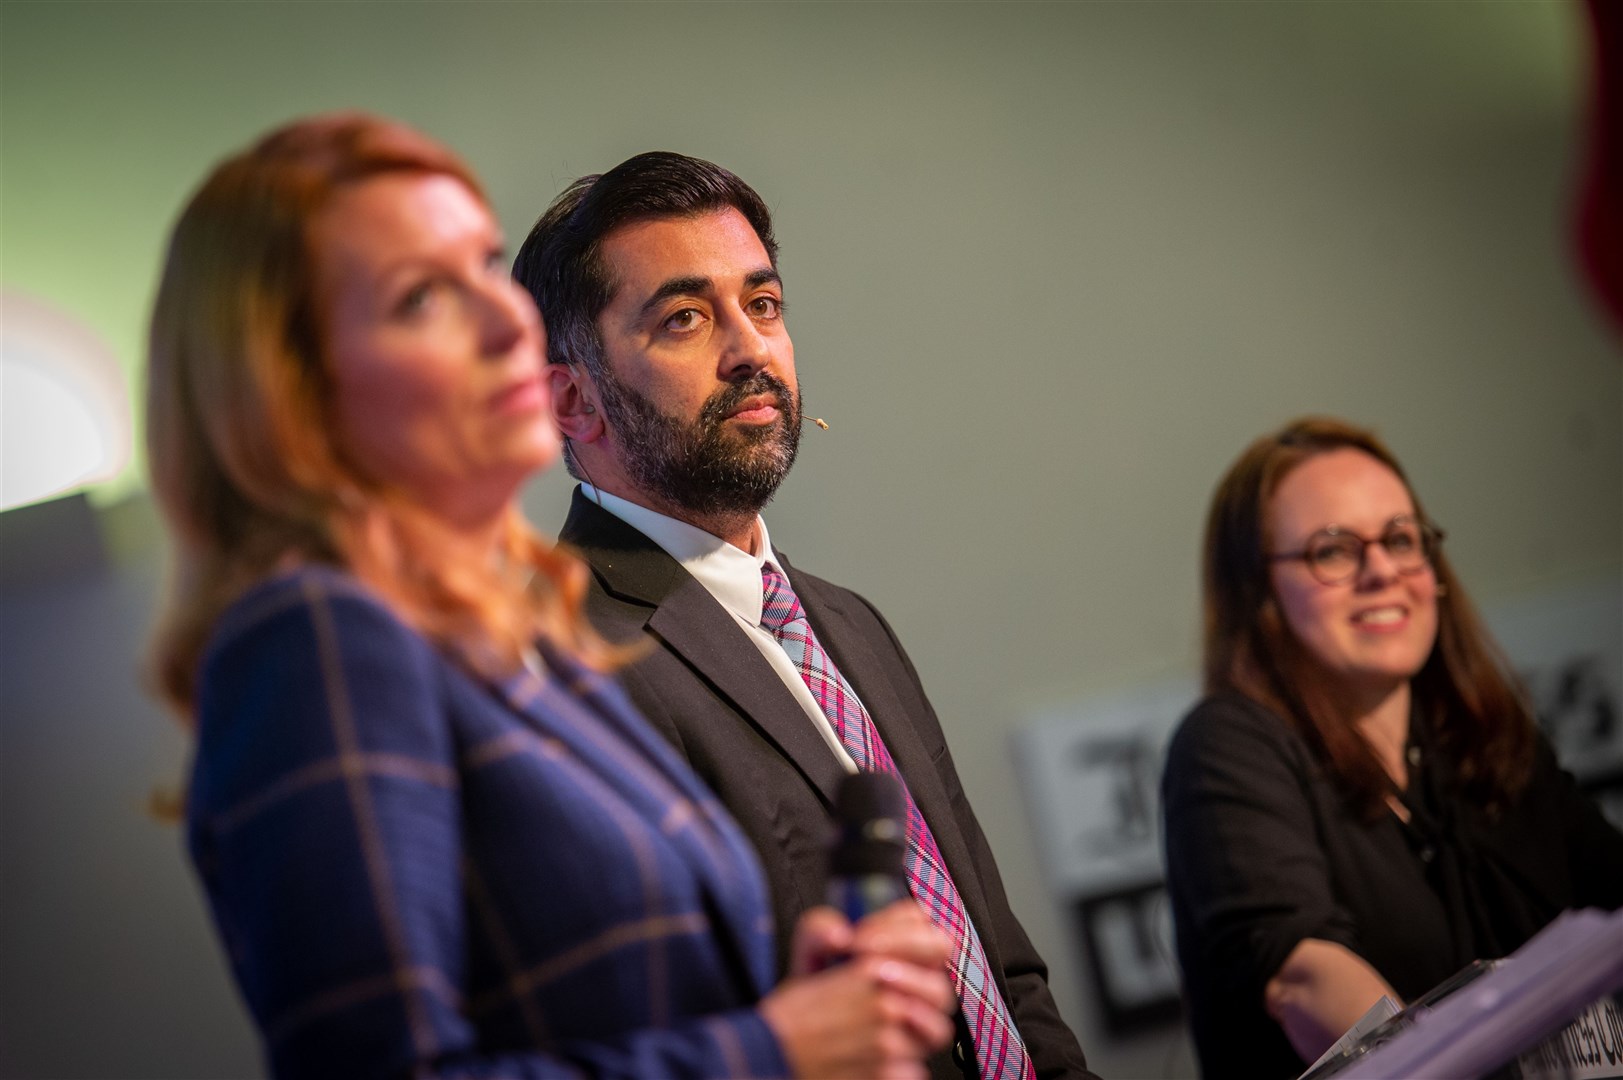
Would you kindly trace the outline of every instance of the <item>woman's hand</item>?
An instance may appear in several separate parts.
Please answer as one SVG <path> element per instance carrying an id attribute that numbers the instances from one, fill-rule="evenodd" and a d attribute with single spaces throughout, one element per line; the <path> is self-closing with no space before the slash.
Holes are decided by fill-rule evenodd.
<path id="1" fill-rule="evenodd" d="M 948 937 L 932 925 L 914 901 L 902 900 L 853 926 L 831 908 L 815 908 L 799 920 L 792 948 L 790 977 L 761 1002 L 760 1013 L 779 1040 L 796 1077 L 912 1078 L 925 1076 L 924 1058 L 950 1041 L 953 1029 L 950 1012 L 956 1003 L 946 966 L 952 949 Z"/>

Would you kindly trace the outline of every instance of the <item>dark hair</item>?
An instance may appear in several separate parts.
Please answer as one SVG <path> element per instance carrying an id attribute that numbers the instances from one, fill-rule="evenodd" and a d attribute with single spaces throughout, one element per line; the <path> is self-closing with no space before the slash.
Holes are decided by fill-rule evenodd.
<path id="1" fill-rule="evenodd" d="M 1342 448 L 1365 453 L 1391 470 L 1408 490 L 1420 520 L 1428 519 L 1397 459 L 1372 432 L 1332 418 L 1310 417 L 1297 420 L 1249 445 L 1219 483 L 1208 514 L 1203 557 L 1204 675 L 1206 692 L 1233 691 L 1286 717 L 1320 754 L 1353 803 L 1371 815 L 1379 813 L 1389 788 L 1384 768 L 1315 676 L 1310 655 L 1287 626 L 1276 599 L 1266 553 L 1271 550 L 1267 506 L 1285 476 L 1311 457 Z M 1533 718 L 1507 662 L 1493 642 L 1440 547 L 1431 553 L 1432 568 L 1446 598 L 1438 606 L 1438 635 L 1433 650 L 1412 682 L 1415 705 L 1427 717 L 1441 750 L 1452 761 L 1463 796 L 1491 810 L 1513 798 L 1527 781 L 1534 738 Z"/>
<path id="2" fill-rule="evenodd" d="M 604 174 L 583 176 L 568 186 L 536 221 L 514 260 L 513 277 L 531 293 L 542 313 L 547 331 L 547 356 L 549 363 L 578 363 L 594 378 L 602 374 L 603 344 L 596 320 L 611 301 L 617 286 L 602 259 L 602 243 L 617 227 L 649 219 L 694 216 L 730 207 L 744 215 L 776 267 L 777 246 L 767 205 L 750 186 L 730 171 L 707 161 L 667 151 L 651 151 L 632 157 Z M 573 455 L 566 442 L 566 466 L 578 477 Z"/>

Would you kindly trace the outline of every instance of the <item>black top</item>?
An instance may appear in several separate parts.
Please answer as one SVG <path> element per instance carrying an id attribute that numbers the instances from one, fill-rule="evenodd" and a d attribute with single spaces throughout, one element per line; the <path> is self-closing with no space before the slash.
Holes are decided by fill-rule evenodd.
<path id="1" fill-rule="evenodd" d="M 1410 724 L 1410 824 L 1387 812 L 1371 823 L 1350 806 L 1305 741 L 1282 719 L 1244 697 L 1218 694 L 1199 703 L 1184 719 L 1170 746 L 1162 785 L 1169 889 L 1192 1031 L 1205 1077 L 1293 1077 L 1307 1067 L 1263 1008 L 1265 986 L 1300 940 L 1311 937 L 1342 944 L 1371 964 L 1405 1000 L 1415 998 L 1473 960 L 1512 952 L 1565 908 L 1623 906 L 1623 838 L 1557 765 L 1548 743 L 1540 736 L 1530 781 L 1518 803 L 1494 821 L 1453 795 L 1450 763 L 1430 752 L 1427 730 L 1417 715 Z"/>

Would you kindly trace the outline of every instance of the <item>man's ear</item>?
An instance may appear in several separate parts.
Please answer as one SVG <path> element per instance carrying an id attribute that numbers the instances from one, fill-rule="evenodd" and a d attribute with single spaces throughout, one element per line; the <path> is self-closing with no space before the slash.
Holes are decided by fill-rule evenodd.
<path id="1" fill-rule="evenodd" d="M 571 364 L 547 363 L 544 370 L 551 396 L 552 413 L 561 434 L 577 443 L 591 443 L 602 437 L 606 429 L 601 409 L 596 403 L 596 389 L 590 378 Z"/>

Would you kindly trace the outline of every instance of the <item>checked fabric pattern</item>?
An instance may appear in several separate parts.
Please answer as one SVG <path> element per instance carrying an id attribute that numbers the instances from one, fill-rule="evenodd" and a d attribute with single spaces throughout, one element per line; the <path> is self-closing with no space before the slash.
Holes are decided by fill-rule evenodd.
<path id="1" fill-rule="evenodd" d="M 950 974 L 973 1040 L 980 1076 L 986 1080 L 1031 1080 L 1035 1075 L 1026 1050 L 992 976 L 977 931 L 971 923 L 932 834 L 908 790 L 906 801 L 908 843 L 905 861 L 911 891 L 935 924 L 948 934 L 956 947 Z M 764 596 L 762 623 L 782 645 L 859 769 L 894 774 L 906 785 L 866 711 L 817 640 L 800 603 L 785 577 L 770 565 L 762 565 Z"/>

